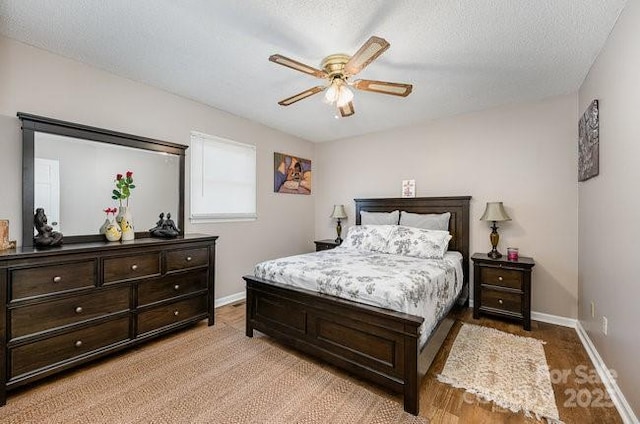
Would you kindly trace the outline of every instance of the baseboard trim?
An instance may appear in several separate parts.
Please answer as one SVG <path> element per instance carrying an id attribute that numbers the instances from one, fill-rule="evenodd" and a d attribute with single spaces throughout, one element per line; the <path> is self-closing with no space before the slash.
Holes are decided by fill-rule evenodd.
<path id="1" fill-rule="evenodd" d="M 575 329 L 577 325 L 577 319 L 571 318 L 549 314 L 539 312 L 531 311 L 531 319 L 537 321 L 553 324 L 565 327 L 573 328 Z"/>
<path id="2" fill-rule="evenodd" d="M 611 373 L 598 352 L 584 328 L 579 320 L 576 320 L 576 331 L 592 362 L 611 399 L 625 424 L 637 424 L 639 421 Z"/>
<path id="3" fill-rule="evenodd" d="M 231 295 L 216 299 L 214 303 L 214 307 L 216 308 L 243 300 L 246 298 L 246 293 L 247 292 L 243 291 Z"/>
<path id="4" fill-rule="evenodd" d="M 577 320 L 576 319 L 544 313 L 532 311 L 531 314 L 531 319 L 537 321 L 576 329 Z M 473 308 L 473 301 L 471 298 L 469 301 L 469 307 Z"/>

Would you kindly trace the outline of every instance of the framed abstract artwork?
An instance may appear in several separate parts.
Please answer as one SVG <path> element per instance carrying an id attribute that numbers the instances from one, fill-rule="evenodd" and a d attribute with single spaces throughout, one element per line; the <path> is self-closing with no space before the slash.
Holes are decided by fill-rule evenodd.
<path id="1" fill-rule="evenodd" d="M 585 181 L 599 174 L 599 104 L 598 100 L 593 100 L 581 118 L 579 122 L 578 165 L 578 173 L 579 181 Z"/>
<path id="2" fill-rule="evenodd" d="M 281 193 L 298 194 L 311 195 L 312 172 L 311 165 L 311 160 L 301 158 L 277 152 L 274 155 L 274 192 Z"/>

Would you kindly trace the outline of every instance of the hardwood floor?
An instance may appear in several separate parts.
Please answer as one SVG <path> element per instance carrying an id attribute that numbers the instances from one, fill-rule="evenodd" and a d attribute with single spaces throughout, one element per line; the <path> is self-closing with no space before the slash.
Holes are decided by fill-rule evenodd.
<path id="1" fill-rule="evenodd" d="M 537 338 L 546 342 L 545 349 L 548 364 L 550 368 L 556 402 L 561 420 L 568 424 L 607 423 L 622 423 L 620 416 L 610 400 L 604 386 L 597 377 L 594 367 L 581 343 L 574 329 L 533 321 L 530 332 L 523 330 L 519 324 L 487 318 L 473 320 L 471 308 L 457 313 L 457 321 L 422 383 L 421 394 L 420 415 L 429 418 L 432 424 L 488 423 L 540 423 L 534 418 L 526 418 L 522 412 L 517 414 L 481 400 L 461 389 L 457 389 L 436 380 L 436 375 L 442 370 L 453 342 L 462 322 L 467 322 L 494 328 L 514 334 Z M 221 307 L 216 310 L 216 319 L 244 332 L 245 306 L 242 302 Z M 358 381 L 379 394 L 402 401 L 399 397 L 367 382 Z M 326 367 L 330 367 L 317 361 L 314 361 Z M 298 355 L 302 354 L 286 349 Z"/>

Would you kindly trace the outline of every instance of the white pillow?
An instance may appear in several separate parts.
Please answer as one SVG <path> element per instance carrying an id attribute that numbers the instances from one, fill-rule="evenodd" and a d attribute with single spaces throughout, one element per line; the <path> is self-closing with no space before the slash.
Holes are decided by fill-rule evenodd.
<path id="1" fill-rule="evenodd" d="M 419 214 L 402 211 L 400 217 L 399 225 L 420 228 L 430 230 L 448 231 L 451 213 L 447 212 L 442 214 Z"/>
<path id="2" fill-rule="evenodd" d="M 353 226 L 349 228 L 347 236 L 342 242 L 341 247 L 369 251 L 384 252 L 387 248 L 389 237 L 395 226 L 396 225 L 362 225 L 358 226 Z"/>
<path id="3" fill-rule="evenodd" d="M 385 253 L 423 258 L 442 259 L 447 250 L 451 235 L 446 231 L 428 230 L 411 227 L 401 226 L 395 226 L 389 237 Z"/>
<path id="4" fill-rule="evenodd" d="M 361 218 L 361 225 L 398 225 L 400 213 L 399 210 L 396 210 L 391 212 L 372 212 L 362 211 L 360 212 Z"/>

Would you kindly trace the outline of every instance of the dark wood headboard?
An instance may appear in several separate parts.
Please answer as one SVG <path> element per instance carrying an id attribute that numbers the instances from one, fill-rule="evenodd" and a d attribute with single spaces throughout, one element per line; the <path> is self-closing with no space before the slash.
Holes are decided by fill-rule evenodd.
<path id="1" fill-rule="evenodd" d="M 469 279 L 469 236 L 470 202 L 471 196 L 459 196 L 457 197 L 432 197 L 408 198 L 354 199 L 356 206 L 356 224 L 361 225 L 361 211 L 374 212 L 390 212 L 396 210 L 423 214 L 432 213 L 436 214 L 450 212 L 451 216 L 449 224 L 449 231 L 452 236 L 448 249 L 458 251 L 463 255 L 463 266 L 466 283 Z"/>

